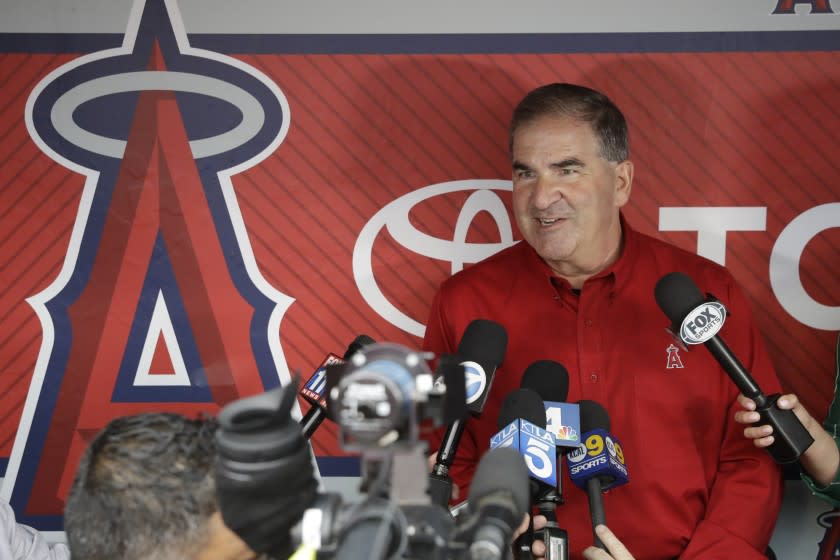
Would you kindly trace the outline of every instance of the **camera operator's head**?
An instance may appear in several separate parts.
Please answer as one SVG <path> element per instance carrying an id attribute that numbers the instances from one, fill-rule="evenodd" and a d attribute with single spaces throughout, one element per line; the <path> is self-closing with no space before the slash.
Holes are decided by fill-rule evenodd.
<path id="1" fill-rule="evenodd" d="M 91 442 L 80 462 L 65 508 L 65 529 L 73 558 L 89 560 L 134 560 L 154 558 L 158 560 L 236 560 L 256 557 L 245 544 L 226 528 L 217 510 L 213 469 L 215 457 L 215 421 L 207 419 L 189 419 L 176 414 L 150 413 L 113 419 Z"/>

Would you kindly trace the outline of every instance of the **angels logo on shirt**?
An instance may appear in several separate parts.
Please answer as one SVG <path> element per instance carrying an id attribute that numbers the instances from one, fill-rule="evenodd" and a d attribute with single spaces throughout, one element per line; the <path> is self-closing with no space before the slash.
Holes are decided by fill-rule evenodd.
<path id="1" fill-rule="evenodd" d="M 684 368 L 679 352 L 679 348 L 673 344 L 671 344 L 666 348 L 667 356 L 666 369 Z"/>
<path id="2" fill-rule="evenodd" d="M 28 300 L 41 322 L 43 341 L 5 477 L 1 496 L 12 504 L 19 522 L 44 530 L 60 530 L 63 504 L 81 454 L 91 438 L 113 417 L 163 409 L 191 416 L 216 412 L 221 406 L 244 395 L 259 393 L 290 378 L 277 335 L 281 318 L 293 299 L 273 289 L 257 271 L 230 177 L 258 163 L 279 147 L 289 127 L 289 109 L 284 95 L 267 77 L 241 61 L 190 46 L 173 0 L 141 0 L 134 4 L 122 46 L 80 57 L 48 74 L 33 90 L 26 106 L 26 129 L 39 148 L 60 164 L 87 177 L 64 265 L 53 284 Z"/>

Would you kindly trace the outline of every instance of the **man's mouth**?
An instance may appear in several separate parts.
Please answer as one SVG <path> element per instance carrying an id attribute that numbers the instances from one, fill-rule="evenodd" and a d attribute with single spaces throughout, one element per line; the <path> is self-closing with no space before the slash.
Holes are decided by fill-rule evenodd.
<path id="1" fill-rule="evenodd" d="M 562 220 L 564 218 L 553 218 L 549 219 L 541 218 L 537 218 L 537 221 L 543 226 L 549 226 Z"/>

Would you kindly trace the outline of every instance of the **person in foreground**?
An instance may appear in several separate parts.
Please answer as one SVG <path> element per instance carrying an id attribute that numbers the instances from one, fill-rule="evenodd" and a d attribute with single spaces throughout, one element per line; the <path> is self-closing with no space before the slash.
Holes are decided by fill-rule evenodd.
<path id="1" fill-rule="evenodd" d="M 738 408 L 737 389 L 709 352 L 701 348 L 689 352 L 678 347 L 667 330 L 669 322 L 653 297 L 655 283 L 667 273 L 679 271 L 691 276 L 703 292 L 712 292 L 732 313 L 722 331 L 730 348 L 768 391 L 778 390 L 778 380 L 753 319 L 747 299 L 726 268 L 634 230 L 620 211 L 629 202 L 634 176 L 625 117 L 612 101 L 598 91 L 572 84 L 549 84 L 529 92 L 513 111 L 509 139 L 513 177 L 512 212 L 524 240 L 445 280 L 432 302 L 423 348 L 437 354 L 454 353 L 468 322 L 481 317 L 503 325 L 509 338 L 505 360 L 497 372 L 482 416 L 468 420 L 450 474 L 463 491 L 468 488 L 476 463 L 494 433 L 504 396 L 518 388 L 524 370 L 535 360 L 554 360 L 566 366 L 570 376 L 568 402 L 589 398 L 603 405 L 610 415 L 613 434 L 621 441 L 630 475 L 630 482 L 603 495 L 607 524 L 637 558 L 763 559 L 781 503 L 781 473 L 770 458 L 744 438 L 733 416 Z M 558 525 L 568 531 L 572 559 L 580 557 L 593 540 L 586 495 L 562 473 L 565 504 L 557 508 Z"/>
<path id="2" fill-rule="evenodd" d="M 823 499 L 836 507 L 840 505 L 840 434 L 840 400 L 838 400 L 838 386 L 840 386 L 840 335 L 837 344 L 837 360 L 834 397 L 822 426 L 814 419 L 795 394 L 782 395 L 778 401 L 779 408 L 793 410 L 800 421 L 815 440 L 802 455 L 799 460 L 802 470 L 801 477 L 814 495 Z M 744 435 L 753 442 L 756 447 L 765 448 L 772 444 L 774 439 L 772 426 L 766 425 L 754 426 L 760 419 L 753 401 L 740 394 L 739 401 L 744 409 L 735 413 L 735 421 L 748 426 L 744 430 Z"/>
<path id="3" fill-rule="evenodd" d="M 157 560 L 247 560 L 258 557 L 240 539 L 225 526 L 217 509 L 213 471 L 215 456 L 214 421 L 206 419 L 192 420 L 176 414 L 148 413 L 114 419 L 91 441 L 80 462 L 64 511 L 65 530 L 72 557 L 87 560 L 137 560 L 153 558 Z"/>

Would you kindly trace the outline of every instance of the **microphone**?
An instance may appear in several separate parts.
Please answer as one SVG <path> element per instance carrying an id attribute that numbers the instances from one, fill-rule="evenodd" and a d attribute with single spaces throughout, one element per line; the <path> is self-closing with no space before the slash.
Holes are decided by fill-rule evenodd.
<path id="1" fill-rule="evenodd" d="M 751 375 L 717 334 L 724 325 L 727 312 L 725 307 L 712 296 L 705 298 L 693 280 L 683 273 L 673 272 L 662 277 L 656 284 L 654 295 L 658 305 L 672 322 L 670 331 L 684 343 L 691 345 L 703 344 L 718 362 L 741 392 L 754 401 L 762 419 L 754 425 L 770 424 L 773 429 L 774 443 L 766 449 L 777 463 L 790 463 L 796 461 L 814 440 L 791 410 L 779 409 L 776 403 L 780 394 L 765 396 Z"/>
<path id="2" fill-rule="evenodd" d="M 300 390 L 300 395 L 312 405 L 300 422 L 305 439 L 309 439 L 327 416 L 327 403 L 325 398 L 327 381 L 326 369 L 336 364 L 342 364 L 360 349 L 365 346 L 376 342 L 370 336 L 362 334 L 356 337 L 348 346 L 342 358 L 330 353 Z"/>
<path id="3" fill-rule="evenodd" d="M 536 500 L 540 513 L 546 517 L 547 523 L 544 529 L 540 530 L 534 537 L 545 542 L 546 550 L 545 557 L 549 560 L 568 560 L 568 532 L 558 526 L 555 506 L 564 503 L 561 477 L 564 455 L 579 447 L 580 420 L 579 405 L 564 402 L 568 397 L 569 377 L 567 369 L 560 363 L 550 360 L 541 360 L 533 363 L 526 368 L 520 383 L 520 387 L 536 391 L 543 400 L 546 413 L 546 428 L 555 438 L 557 468 L 557 488 L 545 488 L 540 499 Z"/>
<path id="4" fill-rule="evenodd" d="M 625 484 L 629 481 L 623 450 L 618 440 L 610 435 L 610 421 L 607 411 L 595 401 L 584 400 L 579 401 L 582 437 L 584 444 L 568 456 L 568 468 L 570 477 L 573 483 L 587 492 L 595 545 L 602 549 L 606 549 L 594 531 L 596 525 L 606 523 L 602 492 L 611 488 Z"/>
<path id="5" fill-rule="evenodd" d="M 464 369 L 467 408 L 473 415 L 479 415 L 482 411 L 490 391 L 496 370 L 503 360 L 506 350 L 508 337 L 504 328 L 498 323 L 483 319 L 476 319 L 469 323 L 462 336 L 454 360 L 459 362 Z M 466 419 L 460 418 L 449 423 L 443 437 L 429 480 L 428 490 L 433 502 L 447 508 L 451 496 L 452 482 L 449 474 L 465 425 Z M 438 369 L 452 366 L 453 357 L 442 357 Z"/>
<path id="6" fill-rule="evenodd" d="M 555 508 L 557 495 L 556 488 L 557 481 L 556 452 L 553 435 L 545 429 L 546 423 L 544 403 L 535 391 L 526 388 L 513 391 L 507 395 L 501 407 L 498 419 L 499 432 L 491 437 L 490 448 L 509 447 L 519 452 L 525 460 L 528 469 L 531 500 L 546 517 L 549 521 L 556 520 Z M 514 545 L 515 557 L 529 557 L 533 532 L 521 535 Z M 565 544 L 562 534 L 557 534 L 556 542 Z M 545 540 L 547 548 L 552 539 Z M 553 560 L 562 556 L 551 557 Z"/>
<path id="7" fill-rule="evenodd" d="M 520 454 L 511 449 L 497 448 L 489 451 L 481 458 L 472 483 L 468 500 L 469 508 L 475 512 L 475 531 L 469 550 L 470 558 L 474 560 L 500 560 L 505 558 L 514 529 L 521 523 L 529 507 L 529 487 L 527 467 Z"/>
<path id="8" fill-rule="evenodd" d="M 543 401 L 535 391 L 528 389 L 518 389 L 509 393 L 502 405 L 498 419 L 499 432 L 491 437 L 490 448 L 509 447 L 518 451 L 524 457 L 531 480 L 532 496 L 536 497 L 545 486 L 555 487 L 557 478 L 555 445 L 553 435 L 545 429 L 545 415 Z"/>
<path id="9" fill-rule="evenodd" d="M 565 402 L 568 395 L 569 377 L 567 369 L 560 363 L 550 360 L 541 360 L 533 363 L 526 368 L 519 387 L 531 389 L 537 392 L 544 401 L 546 416 L 546 429 L 554 435 L 559 458 L 580 446 L 580 413 L 578 404 Z M 558 464 L 558 473 L 563 465 Z"/>
<path id="10" fill-rule="evenodd" d="M 218 414 L 218 428 L 215 435 L 217 453 L 214 469 L 216 496 L 220 512 L 226 526 L 235 533 L 256 553 L 267 553 L 273 557 L 285 558 L 293 553 L 291 530 L 301 519 L 305 511 L 316 499 L 318 482 L 315 477 L 310 448 L 302 434 L 301 426 L 291 418 L 290 412 L 296 397 L 298 377 L 290 383 L 267 392 L 228 403 Z"/>

